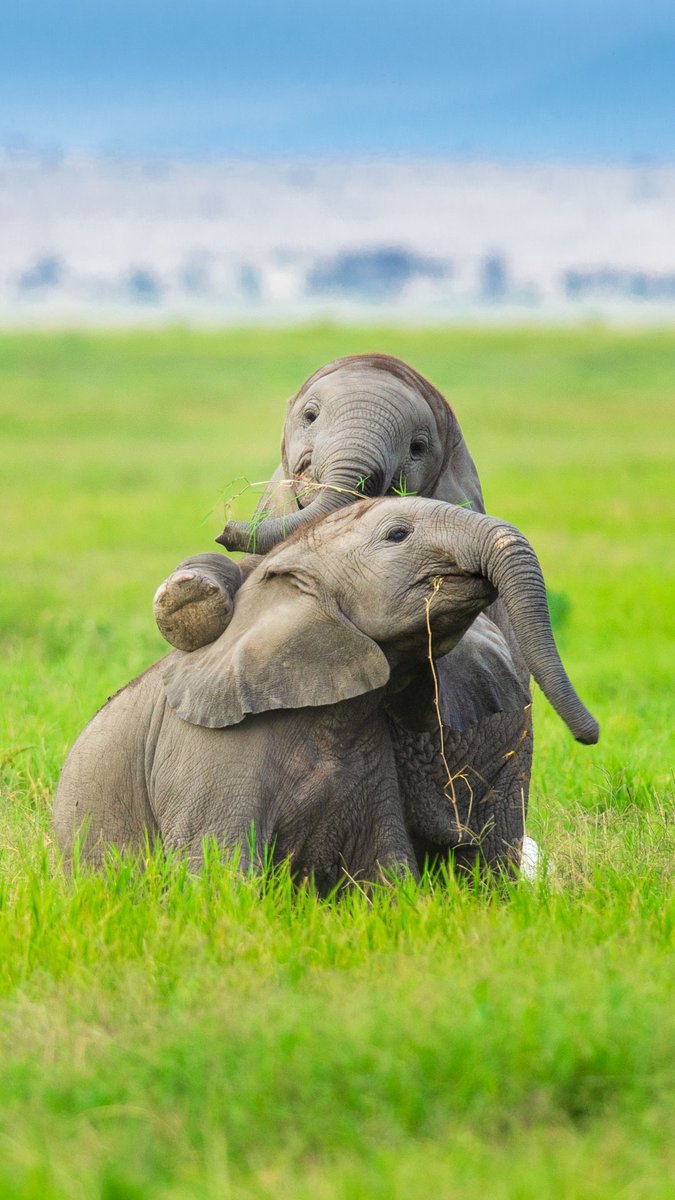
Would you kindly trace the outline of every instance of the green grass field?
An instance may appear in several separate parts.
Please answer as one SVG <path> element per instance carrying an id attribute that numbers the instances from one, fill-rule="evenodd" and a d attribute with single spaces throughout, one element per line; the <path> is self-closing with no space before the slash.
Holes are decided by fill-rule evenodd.
<path id="1" fill-rule="evenodd" d="M 675 393 L 675 333 L 393 331 L 321 327 L 290 332 L 0 335 L 0 404 L 2 499 L 0 811 L 0 1197 L 37 1200 L 223 1200 L 248 1197 L 335 1200 L 652 1198 L 672 1196 L 675 1015 L 672 800 L 673 710 L 672 416 Z M 286 399 L 312 369 L 335 355 L 369 349 L 397 353 L 433 379 L 456 408 L 483 480 L 488 510 L 521 526 L 538 551 L 552 592 L 558 638 L 570 675 L 603 727 L 598 748 L 578 747 L 538 695 L 530 829 L 551 862 L 547 880 L 499 896 L 431 886 L 331 905 L 291 892 L 283 878 L 260 885 L 212 866 L 196 879 L 180 865 L 153 860 L 145 873 L 114 862 L 105 876 L 62 877 L 50 831 L 50 800 L 68 745 L 105 698 L 165 651 L 149 609 L 155 585 L 187 553 L 210 549 L 236 476 L 264 480 L 275 466 Z M 249 514 L 256 499 L 248 492 L 235 502 L 238 515 Z"/>

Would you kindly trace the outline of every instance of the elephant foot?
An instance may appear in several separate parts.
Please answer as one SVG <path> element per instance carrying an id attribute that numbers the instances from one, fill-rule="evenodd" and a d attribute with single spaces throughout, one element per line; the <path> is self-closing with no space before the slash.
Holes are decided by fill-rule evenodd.
<path id="1" fill-rule="evenodd" d="M 215 640 L 229 624 L 233 610 L 233 600 L 230 592 L 219 582 L 196 569 L 183 569 L 175 572 L 158 588 L 153 601 L 153 611 L 157 625 L 164 638 L 174 647 L 186 651 L 192 651 Z"/>

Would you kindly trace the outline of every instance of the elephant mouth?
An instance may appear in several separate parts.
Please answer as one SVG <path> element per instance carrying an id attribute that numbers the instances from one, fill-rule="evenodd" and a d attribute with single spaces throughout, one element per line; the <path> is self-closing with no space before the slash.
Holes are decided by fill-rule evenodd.
<path id="1" fill-rule="evenodd" d="M 432 600 L 437 595 L 441 599 L 446 597 L 456 603 L 459 589 L 463 598 L 467 602 L 488 605 L 497 599 L 497 590 L 491 582 L 481 574 L 468 573 L 459 569 L 449 569 L 447 565 L 432 572 L 427 572 L 417 580 L 415 586 L 421 588 Z"/>
<path id="2" fill-rule="evenodd" d="M 311 467 L 311 454 L 303 456 L 298 462 L 292 472 L 292 478 L 296 484 L 295 491 L 295 496 L 298 509 L 304 509 L 316 495 L 315 480 Z"/>
<path id="3" fill-rule="evenodd" d="M 401 494 L 396 484 L 396 480 L 403 480 L 402 474 L 396 474 L 394 483 L 387 487 L 388 476 L 375 467 L 370 472 L 358 476 L 354 472 L 354 480 L 347 474 L 347 482 L 341 479 L 339 483 L 324 482 L 315 471 L 311 453 L 306 453 L 299 458 L 290 473 L 296 505 L 299 510 L 305 509 L 315 500 L 321 491 L 334 489 L 337 493 L 345 493 L 357 500 L 362 498 Z"/>

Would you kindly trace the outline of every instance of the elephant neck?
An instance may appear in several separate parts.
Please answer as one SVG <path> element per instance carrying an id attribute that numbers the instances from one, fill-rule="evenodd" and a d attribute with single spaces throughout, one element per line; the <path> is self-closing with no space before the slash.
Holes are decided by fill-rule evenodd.
<path id="1" fill-rule="evenodd" d="M 433 724 L 434 704 L 434 677 L 427 661 L 418 662 L 394 668 L 386 695 L 386 711 L 388 716 L 407 729 L 418 731 L 425 731 Z"/>

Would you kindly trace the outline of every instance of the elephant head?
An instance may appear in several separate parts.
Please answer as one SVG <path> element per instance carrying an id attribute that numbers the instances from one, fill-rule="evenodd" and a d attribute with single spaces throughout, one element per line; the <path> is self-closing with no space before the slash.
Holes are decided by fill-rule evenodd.
<path id="1" fill-rule="evenodd" d="M 309 522 L 360 497 L 397 493 L 421 495 L 473 507 L 476 511 L 485 511 L 479 480 L 454 412 L 433 385 L 402 361 L 380 353 L 339 358 L 318 370 L 305 382 L 290 403 L 283 433 L 281 471 L 285 479 L 294 481 L 297 509 L 285 517 L 271 517 L 258 523 L 254 533 L 248 523 L 229 522 L 216 540 L 231 550 L 249 550 L 264 553 Z"/>
<path id="2" fill-rule="evenodd" d="M 216 642 L 192 653 L 177 652 L 166 662 L 165 679 L 168 701 L 187 722 L 218 728 L 238 723 L 249 713 L 334 704 L 387 685 L 393 670 L 426 658 L 431 629 L 434 658 L 449 651 L 498 593 L 508 613 L 525 662 L 549 700 L 580 742 L 597 742 L 599 728 L 574 691 L 558 655 L 550 625 L 543 577 L 536 556 L 523 535 L 507 523 L 463 508 L 428 499 L 388 498 L 358 502 L 305 528 L 265 558 L 238 592 L 232 623 Z"/>

